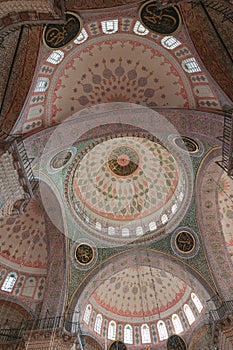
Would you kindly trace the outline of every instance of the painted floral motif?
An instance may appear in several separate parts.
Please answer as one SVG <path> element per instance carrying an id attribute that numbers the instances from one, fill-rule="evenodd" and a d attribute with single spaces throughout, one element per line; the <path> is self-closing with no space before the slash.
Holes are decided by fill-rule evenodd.
<path id="1" fill-rule="evenodd" d="M 218 202 L 221 218 L 221 222 L 225 240 L 226 240 L 226 244 L 232 260 L 233 262 L 233 233 L 232 229 L 233 225 L 233 183 L 231 179 L 224 173 L 223 174 L 220 180 L 218 191 Z"/>

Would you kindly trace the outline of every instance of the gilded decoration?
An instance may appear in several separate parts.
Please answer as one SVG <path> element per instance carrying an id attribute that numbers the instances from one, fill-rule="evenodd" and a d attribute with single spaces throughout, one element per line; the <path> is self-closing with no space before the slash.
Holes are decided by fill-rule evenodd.
<path id="1" fill-rule="evenodd" d="M 127 348 L 124 342 L 120 341 L 121 340 L 117 340 L 115 341 L 114 341 L 109 345 L 108 350 L 127 350 Z"/>
<path id="2" fill-rule="evenodd" d="M 50 48 L 48 49 L 56 50 L 63 47 L 67 45 L 78 36 L 81 31 L 82 27 L 82 20 L 80 16 L 75 13 L 70 12 L 66 12 L 66 22 L 63 24 L 49 24 L 44 28 L 43 35 L 43 41 L 46 47 Z"/>
<path id="3" fill-rule="evenodd" d="M 87 265 L 91 263 L 93 261 L 94 257 L 94 251 L 90 244 L 84 243 L 82 243 L 78 245 L 75 250 L 75 257 L 79 264 L 83 265 Z"/>
<path id="4" fill-rule="evenodd" d="M 174 143 L 179 147 L 184 150 L 189 152 L 190 153 L 195 153 L 199 151 L 199 146 L 197 142 L 192 138 L 184 136 L 180 136 L 182 137 L 177 137 L 174 139 Z"/>
<path id="5" fill-rule="evenodd" d="M 86 239 L 87 238 L 83 239 L 80 238 L 80 239 L 76 241 L 72 244 L 70 254 L 71 260 L 73 264 L 77 269 L 82 270 L 87 270 L 94 266 L 97 260 L 98 252 L 97 254 L 97 249 L 95 243 L 90 240 Z"/>
<path id="6" fill-rule="evenodd" d="M 161 35 L 172 35 L 181 29 L 181 16 L 177 8 L 173 7 L 169 7 L 162 9 L 158 9 L 156 1 L 148 1 L 141 6 L 139 13 L 140 20 L 145 27 L 155 33 Z"/>
<path id="7" fill-rule="evenodd" d="M 68 163 L 72 156 L 72 151 L 70 150 L 64 150 L 58 153 L 51 159 L 50 164 L 51 168 L 56 170 L 61 168 L 65 166 Z"/>
<path id="8" fill-rule="evenodd" d="M 200 245 L 199 240 L 197 235 L 194 231 L 189 228 L 185 227 L 178 227 L 174 232 L 171 238 L 171 245 L 174 252 L 174 253 L 180 257 L 185 258 L 189 258 L 194 257 L 197 253 L 199 249 Z"/>
<path id="9" fill-rule="evenodd" d="M 167 341 L 167 350 L 187 350 L 187 347 L 185 341 L 184 342 L 183 338 L 178 335 L 175 334 L 170 336 L 169 337 Z"/>
<path id="10" fill-rule="evenodd" d="M 195 245 L 195 240 L 193 236 L 190 232 L 184 231 L 182 231 L 177 234 L 175 241 L 177 249 L 184 253 L 188 253 L 192 251 L 194 249 Z"/>

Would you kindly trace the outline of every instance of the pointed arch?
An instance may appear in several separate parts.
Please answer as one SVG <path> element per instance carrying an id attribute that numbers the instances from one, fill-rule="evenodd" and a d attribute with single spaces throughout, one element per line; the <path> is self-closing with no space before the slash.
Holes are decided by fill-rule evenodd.
<path id="1" fill-rule="evenodd" d="M 124 342 L 128 344 L 133 344 L 133 330 L 131 325 L 127 324 L 126 326 L 125 324 L 124 331 Z"/>
<path id="2" fill-rule="evenodd" d="M 195 317 L 189 305 L 187 304 L 185 304 L 183 308 L 185 314 L 187 318 L 190 325 L 195 322 Z"/>
<path id="3" fill-rule="evenodd" d="M 172 317 L 172 321 L 174 329 L 176 334 L 179 334 L 183 332 L 184 331 L 180 318 L 177 314 L 173 314 Z"/>
<path id="4" fill-rule="evenodd" d="M 108 339 L 113 340 L 117 339 L 116 338 L 116 322 L 112 320 L 109 322 L 108 329 Z"/>
<path id="5" fill-rule="evenodd" d="M 196 307 L 199 313 L 201 313 L 201 312 L 203 308 L 203 306 L 200 300 L 195 293 L 191 293 L 191 296 L 192 300 Z"/>
<path id="6" fill-rule="evenodd" d="M 100 315 L 99 313 L 96 317 L 94 328 L 94 331 L 99 334 L 101 333 L 102 320 L 103 320 L 101 313 Z"/>
<path id="7" fill-rule="evenodd" d="M 18 274 L 15 272 L 9 272 L 5 279 L 3 284 L 1 288 L 2 291 L 9 292 L 9 293 L 12 292 L 13 289 L 15 284 L 18 277 Z"/>
<path id="8" fill-rule="evenodd" d="M 168 338 L 168 334 L 166 326 L 164 322 L 164 321 L 161 320 L 157 322 L 157 327 L 159 335 L 159 339 L 162 341 Z"/>
<path id="9" fill-rule="evenodd" d="M 151 343 L 151 339 L 150 330 L 149 326 L 147 324 L 143 324 L 141 327 L 141 334 L 142 344 L 146 344 Z"/>

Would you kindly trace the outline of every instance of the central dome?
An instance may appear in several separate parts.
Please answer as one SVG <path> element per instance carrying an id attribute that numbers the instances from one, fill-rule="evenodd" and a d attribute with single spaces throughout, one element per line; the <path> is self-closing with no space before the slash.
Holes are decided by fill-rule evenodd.
<path id="1" fill-rule="evenodd" d="M 116 220 L 118 223 L 111 222 L 112 226 L 119 225 L 119 221 L 127 221 L 145 217 L 157 211 L 167 203 L 176 190 L 178 182 L 179 170 L 178 166 L 174 158 L 164 147 L 157 143 L 144 137 L 128 137 L 119 137 L 104 141 L 96 145 L 83 156 L 75 170 L 73 180 L 73 186 L 74 201 L 81 207 L 85 206 L 86 211 L 88 216 L 100 220 L 103 218 L 107 219 Z"/>
<path id="2" fill-rule="evenodd" d="M 123 239 L 133 235 L 137 237 L 149 232 L 153 232 L 167 224 L 177 211 L 183 202 L 185 182 L 183 172 L 176 159 L 167 148 L 153 136 L 145 133 L 138 133 L 123 135 L 123 134 L 102 138 L 94 142 L 78 155 L 69 169 L 65 183 L 65 195 L 74 218 L 90 228 L 108 237 L 119 237 Z"/>

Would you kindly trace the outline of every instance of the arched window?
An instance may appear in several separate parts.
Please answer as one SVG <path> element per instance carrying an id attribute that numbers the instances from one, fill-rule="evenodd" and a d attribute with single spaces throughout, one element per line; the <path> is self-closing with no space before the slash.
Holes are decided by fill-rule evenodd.
<path id="1" fill-rule="evenodd" d="M 118 20 L 109 20 L 107 21 L 103 21 L 101 22 L 102 28 L 104 34 L 112 34 L 117 32 L 118 30 Z"/>
<path id="2" fill-rule="evenodd" d="M 184 312 L 187 318 L 190 325 L 195 321 L 195 317 L 189 305 L 187 304 L 185 304 L 184 307 Z"/>
<path id="3" fill-rule="evenodd" d="M 114 235 L 115 233 L 115 228 L 110 226 L 108 228 L 108 234 L 110 235 Z"/>
<path id="4" fill-rule="evenodd" d="M 151 339 L 149 326 L 147 324 L 143 324 L 141 327 L 141 334 L 142 342 L 143 344 L 150 343 L 151 343 Z"/>
<path id="5" fill-rule="evenodd" d="M 187 59 L 186 59 L 181 62 L 181 64 L 184 70 L 189 73 L 200 72 L 201 70 L 201 69 L 198 64 L 194 57 L 192 57 Z"/>
<path id="6" fill-rule="evenodd" d="M 85 312 L 83 318 L 84 321 L 88 326 L 90 318 L 92 309 L 92 307 L 89 303 L 86 307 Z"/>
<path id="7" fill-rule="evenodd" d="M 178 196 L 179 200 L 182 201 L 184 197 L 184 193 L 182 192 L 180 192 Z"/>
<path id="8" fill-rule="evenodd" d="M 155 222 L 151 222 L 150 221 L 149 226 L 150 231 L 152 231 L 156 229 L 157 227 Z"/>
<path id="9" fill-rule="evenodd" d="M 191 293 L 191 296 L 192 300 L 196 307 L 199 313 L 201 313 L 201 312 L 203 308 L 203 306 L 200 300 L 195 293 Z"/>
<path id="10" fill-rule="evenodd" d="M 163 214 L 161 218 L 162 223 L 165 224 L 168 220 L 168 216 L 165 214 Z"/>
<path id="11" fill-rule="evenodd" d="M 158 321 L 157 325 L 159 336 L 159 338 L 161 341 L 166 339 L 168 338 L 168 334 L 165 323 L 163 323 L 165 322 L 161 320 L 159 321 Z"/>
<path id="12" fill-rule="evenodd" d="M 137 226 L 139 227 L 136 227 L 136 235 L 138 236 L 143 235 L 143 228 L 141 226 Z"/>
<path id="13" fill-rule="evenodd" d="M 58 64 L 63 60 L 64 56 L 64 52 L 60 50 L 56 50 L 52 52 L 49 57 L 48 56 L 47 62 L 49 62 L 56 65 L 57 64 Z"/>
<path id="14" fill-rule="evenodd" d="M 182 332 L 183 332 L 183 327 L 180 319 L 178 315 L 177 314 L 173 314 L 172 317 L 172 321 L 174 328 L 176 334 L 178 334 Z"/>
<path id="15" fill-rule="evenodd" d="M 171 50 L 179 46 L 180 44 L 181 46 L 181 42 L 174 37 L 172 36 L 166 36 L 162 38 L 161 43 L 164 47 L 170 50 Z"/>
<path id="16" fill-rule="evenodd" d="M 133 344 L 133 333 L 132 326 L 128 324 L 126 326 L 125 324 L 124 331 L 124 342 L 128 344 Z"/>
<path id="17" fill-rule="evenodd" d="M 109 322 L 108 331 L 108 339 L 113 340 L 117 339 L 116 338 L 116 322 L 112 321 Z"/>
<path id="18" fill-rule="evenodd" d="M 96 317 L 94 328 L 94 331 L 99 334 L 100 334 L 101 330 L 102 322 L 102 315 L 100 314 L 99 313 Z"/>
<path id="19" fill-rule="evenodd" d="M 10 272 L 5 279 L 5 280 L 1 288 L 1 290 L 8 292 L 12 292 L 14 286 L 18 277 L 17 273 L 15 272 Z"/>
<path id="20" fill-rule="evenodd" d="M 122 235 L 123 237 L 127 237 L 131 234 L 130 233 L 128 228 L 123 228 L 122 231 Z"/>
<path id="21" fill-rule="evenodd" d="M 135 25 L 133 29 L 134 33 L 138 35 L 147 35 L 149 32 L 149 30 L 144 27 L 140 22 L 141 21 L 136 21 Z"/>
<path id="22" fill-rule="evenodd" d="M 47 77 L 39 77 L 37 81 L 37 82 L 34 92 L 45 92 L 48 88 L 49 82 L 49 78 Z"/>
<path id="23" fill-rule="evenodd" d="M 176 203 L 174 204 L 173 205 L 171 209 L 172 210 L 172 214 L 175 214 L 176 210 L 177 212 L 177 208 L 178 208 Z"/>
<path id="24" fill-rule="evenodd" d="M 79 35 L 78 36 L 74 41 L 74 43 L 78 45 L 86 41 L 88 37 L 88 35 L 85 29 L 83 28 Z"/>
<path id="25" fill-rule="evenodd" d="M 101 230 L 102 228 L 101 223 L 97 222 L 96 223 L 95 225 L 98 230 Z"/>

